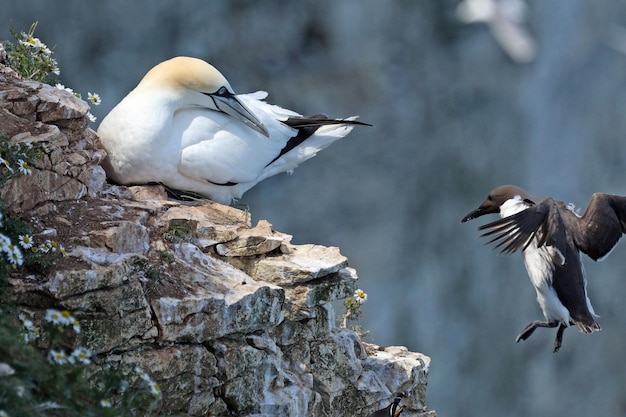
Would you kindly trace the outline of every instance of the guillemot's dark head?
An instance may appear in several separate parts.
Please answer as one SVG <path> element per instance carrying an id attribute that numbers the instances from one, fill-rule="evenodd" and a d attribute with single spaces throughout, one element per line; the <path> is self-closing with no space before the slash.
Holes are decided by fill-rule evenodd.
<path id="1" fill-rule="evenodd" d="M 372 413 L 367 417 L 397 417 L 405 410 L 406 406 L 398 406 L 404 396 L 404 393 L 398 393 L 392 403 L 388 406 Z"/>
<path id="2" fill-rule="evenodd" d="M 530 194 L 522 188 L 512 185 L 503 185 L 492 190 L 484 201 L 480 204 L 478 208 L 467 214 L 461 221 L 461 223 L 468 221 L 487 214 L 496 214 L 500 212 L 500 208 L 504 202 L 518 195 L 523 199 L 530 200 L 531 198 Z"/>

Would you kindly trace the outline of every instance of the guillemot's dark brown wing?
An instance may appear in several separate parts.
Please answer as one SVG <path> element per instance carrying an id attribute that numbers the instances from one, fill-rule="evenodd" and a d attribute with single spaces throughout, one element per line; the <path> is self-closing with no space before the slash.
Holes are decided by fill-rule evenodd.
<path id="1" fill-rule="evenodd" d="M 564 204 L 551 198 L 545 198 L 539 203 L 515 214 L 481 226 L 478 230 L 488 230 L 480 237 L 492 237 L 488 244 L 496 243 L 494 249 L 501 248 L 501 253 L 509 253 L 526 249 L 535 236 L 537 238 L 537 246 L 547 245 L 552 246 L 560 252 L 563 262 L 567 244 L 567 236 L 564 223 L 561 214 L 561 210 L 567 210 Z"/>
<path id="2" fill-rule="evenodd" d="M 621 237 L 623 233 L 626 233 L 626 197 L 600 193 L 594 193 L 591 198 L 587 209 L 582 217 L 566 218 L 566 226 L 571 229 L 575 244 L 580 250 L 594 260 L 601 259 L 609 254 Z"/>

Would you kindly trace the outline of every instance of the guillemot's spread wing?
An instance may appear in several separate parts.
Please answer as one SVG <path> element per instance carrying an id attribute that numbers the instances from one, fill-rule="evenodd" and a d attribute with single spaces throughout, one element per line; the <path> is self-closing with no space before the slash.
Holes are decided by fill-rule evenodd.
<path id="1" fill-rule="evenodd" d="M 492 237 L 488 244 L 496 243 L 494 249 L 501 248 L 501 253 L 511 253 L 519 250 L 523 250 L 532 242 L 533 238 L 537 237 L 536 243 L 538 247 L 545 245 L 552 246 L 559 251 L 564 262 L 564 254 L 566 253 L 567 237 L 564 223 L 560 211 L 565 208 L 562 203 L 547 197 L 539 203 L 515 214 L 481 226 L 478 230 L 488 230 L 480 237 Z"/>
<path id="2" fill-rule="evenodd" d="M 573 220 L 576 224 L 571 226 L 575 244 L 580 250 L 594 260 L 600 260 L 608 255 L 616 245 L 623 233 L 626 233 L 626 197 L 599 193 L 593 193 L 586 211 L 582 217 L 577 217 Z"/>

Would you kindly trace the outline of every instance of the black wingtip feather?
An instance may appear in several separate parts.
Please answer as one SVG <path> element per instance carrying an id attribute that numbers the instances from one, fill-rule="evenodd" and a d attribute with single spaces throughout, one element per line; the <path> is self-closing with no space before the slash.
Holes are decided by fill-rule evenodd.
<path id="1" fill-rule="evenodd" d="M 329 119 L 325 114 L 316 115 L 305 117 L 291 117 L 282 122 L 289 126 L 294 128 L 313 127 L 318 127 L 326 125 L 339 125 L 343 124 L 347 125 L 351 125 L 374 126 L 369 123 L 356 120 L 336 119 Z"/>
<path id="2" fill-rule="evenodd" d="M 495 244 L 493 250 L 500 249 L 499 254 L 509 254 L 521 249 L 522 251 L 526 249 L 536 234 L 536 231 L 529 236 L 519 233 L 519 226 L 510 217 L 506 217 L 487 224 L 481 225 L 478 229 L 485 232 L 479 236 L 491 238 L 485 245 Z M 541 238 L 545 241 L 545 236 Z"/>

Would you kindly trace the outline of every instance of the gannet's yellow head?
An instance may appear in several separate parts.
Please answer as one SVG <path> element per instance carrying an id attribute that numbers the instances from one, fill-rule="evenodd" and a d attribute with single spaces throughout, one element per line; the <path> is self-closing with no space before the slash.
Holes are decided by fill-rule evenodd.
<path id="1" fill-rule="evenodd" d="M 158 84 L 162 86 L 176 87 L 180 87 L 208 94 L 216 93 L 220 88 L 225 87 L 230 93 L 234 93 L 230 85 L 224 76 L 212 65 L 198 58 L 186 57 L 181 56 L 167 60 L 153 67 L 141 80 L 140 85 L 151 85 Z"/>
<path id="2" fill-rule="evenodd" d="M 226 113 L 242 122 L 254 130 L 266 136 L 270 135 L 260 120 L 245 106 L 237 98 L 231 86 L 224 76 L 212 65 L 200 59 L 189 57 L 175 57 L 157 65 L 150 70 L 139 83 L 138 88 L 167 89 L 182 90 L 184 95 L 187 91 L 200 93 L 210 97 L 212 101 L 207 104 L 207 108 Z"/>

